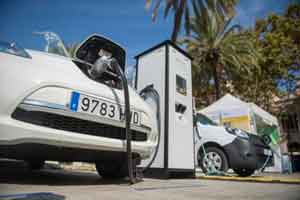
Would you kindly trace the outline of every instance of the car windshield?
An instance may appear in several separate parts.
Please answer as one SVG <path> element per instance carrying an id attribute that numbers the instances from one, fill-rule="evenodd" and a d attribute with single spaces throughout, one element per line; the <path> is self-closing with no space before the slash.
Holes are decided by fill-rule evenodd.
<path id="1" fill-rule="evenodd" d="M 202 123 L 200 124 L 207 125 L 218 126 L 218 124 L 214 122 L 209 118 L 206 116 L 202 114 L 198 113 L 196 116 L 196 121 Z"/>
<path id="2" fill-rule="evenodd" d="M 34 34 L 39 35 L 41 35 L 46 41 L 46 45 L 44 49 L 44 51 L 49 53 L 56 54 L 61 56 L 70 57 L 70 55 L 68 51 L 60 37 L 56 33 L 52 32 L 47 32 L 47 31 L 45 32 L 34 32 Z"/>

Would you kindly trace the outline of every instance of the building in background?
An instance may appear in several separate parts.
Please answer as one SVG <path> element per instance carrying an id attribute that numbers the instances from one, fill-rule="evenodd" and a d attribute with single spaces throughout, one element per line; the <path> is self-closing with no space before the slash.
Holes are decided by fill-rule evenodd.
<path id="1" fill-rule="evenodd" d="M 292 161 L 293 171 L 300 171 L 300 81 L 298 81 L 296 85 L 295 90 L 286 97 L 279 99 L 275 101 L 273 110 L 276 112 L 278 117 L 282 135 L 282 147 L 287 149 L 283 150 L 290 155 Z"/>

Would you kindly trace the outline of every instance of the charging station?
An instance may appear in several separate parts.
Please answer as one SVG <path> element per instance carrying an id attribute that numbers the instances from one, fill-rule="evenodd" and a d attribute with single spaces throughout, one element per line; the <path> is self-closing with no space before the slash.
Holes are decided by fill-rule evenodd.
<path id="1" fill-rule="evenodd" d="M 174 176 L 186 176 L 190 177 L 195 176 L 194 147 L 193 122 L 192 90 L 191 57 L 183 50 L 171 41 L 167 40 L 141 53 L 136 56 L 136 73 L 135 86 L 138 92 L 150 85 L 157 91 L 160 97 L 160 141 L 158 145 L 158 151 L 150 168 L 146 171 L 145 176 L 168 178 Z M 142 166 L 146 166 L 150 159 L 142 162 Z"/>

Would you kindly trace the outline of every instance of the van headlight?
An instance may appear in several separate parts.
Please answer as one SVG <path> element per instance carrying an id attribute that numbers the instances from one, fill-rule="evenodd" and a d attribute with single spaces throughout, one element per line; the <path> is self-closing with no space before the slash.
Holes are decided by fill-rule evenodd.
<path id="1" fill-rule="evenodd" d="M 231 134 L 236 135 L 238 137 L 245 139 L 249 139 L 249 135 L 245 132 L 240 129 L 228 127 L 226 127 L 226 131 Z"/>

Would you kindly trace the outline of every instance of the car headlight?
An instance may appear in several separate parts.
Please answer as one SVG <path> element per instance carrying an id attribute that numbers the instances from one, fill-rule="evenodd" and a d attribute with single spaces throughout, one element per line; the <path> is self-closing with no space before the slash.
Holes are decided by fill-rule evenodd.
<path id="1" fill-rule="evenodd" d="M 226 127 L 226 131 L 231 134 L 236 135 L 238 137 L 245 139 L 249 139 L 249 135 L 245 132 L 239 129 L 235 128 Z"/>
<path id="2" fill-rule="evenodd" d="M 71 92 L 69 89 L 57 87 L 45 87 L 37 90 L 28 96 L 23 100 L 22 104 L 34 106 L 45 107 L 53 109 L 69 110 L 68 104 L 71 97 Z"/>
<path id="3" fill-rule="evenodd" d="M 31 57 L 27 51 L 26 50 L 15 43 L 1 42 L 0 43 L 0 52 L 2 52 L 26 58 L 31 58 Z"/>

